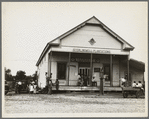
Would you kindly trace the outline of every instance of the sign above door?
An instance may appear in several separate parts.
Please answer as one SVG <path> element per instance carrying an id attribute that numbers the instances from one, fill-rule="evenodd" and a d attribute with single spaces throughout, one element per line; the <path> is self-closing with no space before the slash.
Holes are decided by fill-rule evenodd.
<path id="1" fill-rule="evenodd" d="M 91 60 L 88 58 L 71 58 L 71 62 L 90 62 Z M 92 62 L 94 62 L 99 63 L 100 61 L 100 59 L 99 59 L 95 58 L 97 59 L 92 59 Z"/>
<path id="2" fill-rule="evenodd" d="M 105 54 L 110 54 L 110 51 L 109 50 L 105 50 L 91 49 L 79 48 L 75 48 L 74 47 L 73 52 L 86 53 L 92 53 Z"/>

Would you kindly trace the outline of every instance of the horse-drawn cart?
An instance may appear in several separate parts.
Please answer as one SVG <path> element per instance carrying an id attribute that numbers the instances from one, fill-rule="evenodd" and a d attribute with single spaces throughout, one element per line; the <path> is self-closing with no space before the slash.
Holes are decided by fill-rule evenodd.
<path id="1" fill-rule="evenodd" d="M 139 87 L 134 87 L 136 88 L 132 87 L 122 87 L 122 93 L 124 98 L 127 98 L 129 94 L 132 95 L 136 95 L 136 98 L 138 98 L 143 95 L 144 95 L 144 90 L 143 89 Z"/>

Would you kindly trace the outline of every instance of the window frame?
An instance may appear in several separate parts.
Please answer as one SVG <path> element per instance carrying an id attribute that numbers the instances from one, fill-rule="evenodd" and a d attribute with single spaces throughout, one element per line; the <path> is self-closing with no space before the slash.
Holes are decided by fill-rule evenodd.
<path id="1" fill-rule="evenodd" d="M 67 62 L 57 62 L 57 78 L 60 80 L 66 80 L 66 79 L 67 75 L 66 77 L 67 72 L 66 74 L 67 70 Z M 58 68 L 59 64 L 65 64 L 65 77 L 63 78 L 59 78 L 58 75 L 59 74 L 58 71 L 59 71 Z"/>

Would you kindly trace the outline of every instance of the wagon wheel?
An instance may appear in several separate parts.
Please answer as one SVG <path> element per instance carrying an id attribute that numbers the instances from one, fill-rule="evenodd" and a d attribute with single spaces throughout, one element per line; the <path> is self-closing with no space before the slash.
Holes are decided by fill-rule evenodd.
<path id="1" fill-rule="evenodd" d="M 128 97 L 128 93 L 126 92 L 124 92 L 123 95 L 124 98 L 127 98 Z"/>
<path id="2" fill-rule="evenodd" d="M 141 94 L 140 91 L 137 91 L 136 94 L 136 98 L 139 98 Z"/>

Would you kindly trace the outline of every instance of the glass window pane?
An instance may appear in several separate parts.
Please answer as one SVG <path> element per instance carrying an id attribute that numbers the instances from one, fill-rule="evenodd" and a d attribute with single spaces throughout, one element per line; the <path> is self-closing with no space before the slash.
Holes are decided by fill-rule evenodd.
<path id="1" fill-rule="evenodd" d="M 65 79 L 66 75 L 66 63 L 58 63 L 58 68 L 57 66 L 58 70 L 58 79 Z"/>

